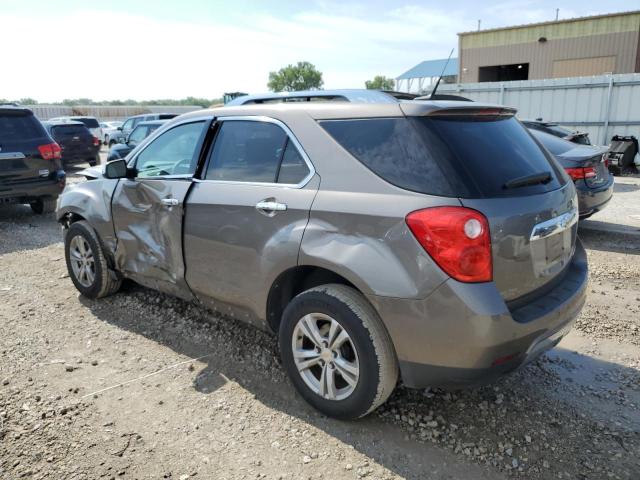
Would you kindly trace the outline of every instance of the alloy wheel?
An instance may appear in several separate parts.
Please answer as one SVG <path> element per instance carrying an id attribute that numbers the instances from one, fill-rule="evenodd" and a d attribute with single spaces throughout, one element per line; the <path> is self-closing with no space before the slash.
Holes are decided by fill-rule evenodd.
<path id="1" fill-rule="evenodd" d="M 95 278 L 95 262 L 93 252 L 89 244 L 83 236 L 77 235 L 71 239 L 69 246 L 70 261 L 74 276 L 81 285 L 88 288 L 93 285 Z"/>
<path id="2" fill-rule="evenodd" d="M 354 343 L 348 333 L 336 319 L 321 313 L 311 313 L 302 317 L 295 326 L 292 339 L 292 349 L 294 361 L 300 375 L 308 387 L 319 396 L 331 400 L 342 400 L 350 396 L 358 385 L 359 371 L 359 362 Z"/>

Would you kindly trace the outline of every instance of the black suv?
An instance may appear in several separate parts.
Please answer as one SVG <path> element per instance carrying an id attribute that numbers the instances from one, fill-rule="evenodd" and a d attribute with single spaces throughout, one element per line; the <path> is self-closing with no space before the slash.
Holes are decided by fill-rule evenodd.
<path id="1" fill-rule="evenodd" d="M 100 139 L 94 136 L 86 126 L 82 122 L 66 121 L 47 121 L 43 122 L 44 127 L 56 142 L 60 145 L 62 152 L 61 158 L 64 167 L 86 162 L 91 166 L 97 165 L 100 161 L 99 153 L 100 147 Z"/>
<path id="2" fill-rule="evenodd" d="M 61 161 L 61 148 L 51 137 L 40 122 L 29 109 L 15 105 L 0 105 L 0 203 L 29 203 L 33 211 L 38 214 L 54 212 L 57 198 L 64 188 L 66 178 Z"/>

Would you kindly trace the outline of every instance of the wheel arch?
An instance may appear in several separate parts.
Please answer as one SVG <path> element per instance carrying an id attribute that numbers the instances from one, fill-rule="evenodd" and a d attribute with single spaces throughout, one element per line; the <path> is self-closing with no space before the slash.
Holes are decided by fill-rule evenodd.
<path id="1" fill-rule="evenodd" d="M 270 328 L 277 333 L 280 323 L 282 314 L 290 300 L 300 293 L 314 287 L 326 284 L 340 284 L 348 286 L 361 293 L 363 291 L 353 282 L 332 270 L 322 267 L 310 265 L 298 265 L 282 272 L 271 285 L 267 298 L 266 313 L 266 321 Z"/>

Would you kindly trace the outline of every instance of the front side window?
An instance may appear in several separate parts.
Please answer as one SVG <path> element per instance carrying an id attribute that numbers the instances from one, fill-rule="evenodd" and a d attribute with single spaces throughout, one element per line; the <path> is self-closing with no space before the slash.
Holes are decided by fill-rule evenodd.
<path id="1" fill-rule="evenodd" d="M 272 123 L 252 121 L 224 121 L 221 126 L 214 145 L 205 178 L 209 180 L 213 180 L 272 183 L 276 181 L 278 170 L 287 141 L 287 135 L 280 127 Z"/>
<path id="2" fill-rule="evenodd" d="M 177 126 L 165 132 L 151 142 L 138 156 L 136 162 L 136 167 L 138 171 L 138 177 L 144 178 L 161 176 L 194 174 L 198 156 L 196 151 L 205 126 L 205 121 L 201 121 Z"/>
<path id="3" fill-rule="evenodd" d="M 124 131 L 128 131 L 132 130 L 134 125 L 134 120 L 132 119 L 130 119 L 126 121 L 122 127 L 122 128 Z"/>

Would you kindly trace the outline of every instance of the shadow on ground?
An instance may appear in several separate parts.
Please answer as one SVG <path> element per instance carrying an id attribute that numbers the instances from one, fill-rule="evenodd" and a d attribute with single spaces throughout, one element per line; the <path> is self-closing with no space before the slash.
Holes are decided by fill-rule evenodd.
<path id="1" fill-rule="evenodd" d="M 152 300 L 154 308 L 168 308 L 194 322 L 196 331 L 213 333 L 213 344 L 202 340 L 208 336 L 195 334 L 191 327 L 182 332 L 171 322 L 163 322 L 161 313 L 142 317 L 118 306 L 117 296 L 100 302 L 79 298 L 98 318 L 117 327 L 148 338 L 181 354 L 193 358 L 205 356 L 206 367 L 200 371 L 192 387 L 205 395 L 215 391 L 231 379 L 253 394 L 257 400 L 271 408 L 301 419 L 349 445 L 401 476 L 410 479 L 424 478 L 425 471 L 434 472 L 433 466 L 443 468 L 443 476 L 435 475 L 430 478 L 470 478 L 466 458 L 441 447 L 448 444 L 450 448 L 466 443 L 484 445 L 494 450 L 502 438 L 525 438 L 526 433 L 549 430 L 546 447 L 539 447 L 527 454 L 529 465 L 549 462 L 568 472 L 584 461 L 606 466 L 610 460 L 610 452 L 626 446 L 619 437 L 608 437 L 598 430 L 597 424 L 611 413 L 605 408 L 596 408 L 581 414 L 575 410 L 576 399 L 594 380 L 583 371 L 614 371 L 638 381 L 638 371 L 575 353 L 571 359 L 547 357 L 489 386 L 451 394 L 439 391 L 426 397 L 422 391 L 398 388 L 389 401 L 378 413 L 356 422 L 341 422 L 324 417 L 302 401 L 288 381 L 276 383 L 270 381 L 269 369 L 280 369 L 275 336 L 255 329 L 234 320 L 221 319 L 196 306 L 199 318 L 194 318 L 194 306 L 185 302 L 132 285 L 122 295 L 132 296 L 145 303 L 158 296 L 159 300 Z M 443 425 L 455 424 L 456 428 L 435 443 L 416 443 L 420 431 L 406 423 L 394 422 L 408 411 L 439 418 Z M 586 441 L 597 437 L 603 448 L 601 454 L 585 447 L 577 438 Z M 484 466 L 472 478 L 499 478 L 494 470 Z M 554 477 L 553 473 L 540 467 L 541 478 Z M 500 396 L 495 392 L 505 392 L 504 405 L 495 404 Z"/>

